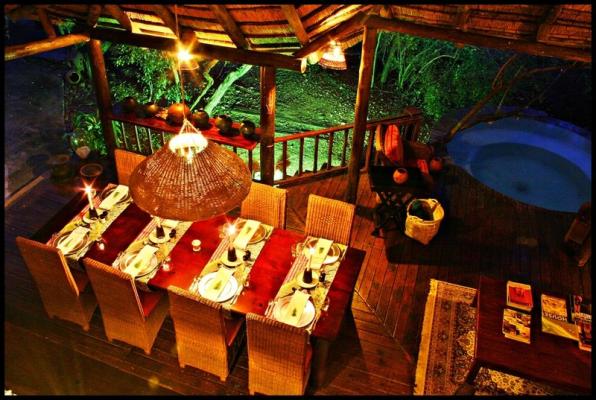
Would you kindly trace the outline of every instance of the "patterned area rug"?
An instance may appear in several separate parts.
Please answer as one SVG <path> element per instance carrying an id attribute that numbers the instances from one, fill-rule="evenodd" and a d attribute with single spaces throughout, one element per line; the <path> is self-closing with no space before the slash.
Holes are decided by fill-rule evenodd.
<path id="1" fill-rule="evenodd" d="M 475 289 L 432 279 L 425 309 L 417 367 L 414 394 L 423 395 L 452 395 L 463 382 L 473 359 L 475 336 L 475 320 L 476 310 L 470 305 L 476 293 Z M 555 390 L 547 386 L 485 368 L 481 368 L 474 383 L 475 395 L 537 395 L 558 394 Z"/>

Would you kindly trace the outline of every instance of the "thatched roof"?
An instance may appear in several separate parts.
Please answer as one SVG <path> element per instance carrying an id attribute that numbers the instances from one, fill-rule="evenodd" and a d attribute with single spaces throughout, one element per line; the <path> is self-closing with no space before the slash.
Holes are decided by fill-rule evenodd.
<path id="1" fill-rule="evenodd" d="M 26 18 L 39 20 L 45 13 L 53 23 L 72 17 L 84 27 L 94 26 L 114 30 L 125 30 L 136 34 L 175 38 L 177 18 L 179 35 L 192 33 L 200 43 L 261 52 L 271 52 L 301 58 L 321 50 L 332 37 L 341 40 L 344 47 L 348 47 L 361 40 L 364 25 L 371 27 L 448 40 L 459 43 L 504 48 L 530 53 L 591 62 L 591 4 L 533 5 L 496 4 L 488 5 L 451 5 L 447 4 L 409 5 L 308 4 L 300 5 L 247 4 L 197 5 L 150 4 L 89 5 L 85 4 L 45 5 L 4 5 L 4 10 L 13 19 Z"/>

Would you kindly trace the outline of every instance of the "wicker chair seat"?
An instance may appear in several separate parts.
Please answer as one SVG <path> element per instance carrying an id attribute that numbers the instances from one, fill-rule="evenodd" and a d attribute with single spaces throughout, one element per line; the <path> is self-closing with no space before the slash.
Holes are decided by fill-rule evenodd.
<path id="1" fill-rule="evenodd" d="M 143 315 L 146 317 L 150 316 L 150 315 L 157 306 L 162 298 L 164 297 L 164 292 L 152 292 L 138 291 L 139 298 L 143 311 Z"/>

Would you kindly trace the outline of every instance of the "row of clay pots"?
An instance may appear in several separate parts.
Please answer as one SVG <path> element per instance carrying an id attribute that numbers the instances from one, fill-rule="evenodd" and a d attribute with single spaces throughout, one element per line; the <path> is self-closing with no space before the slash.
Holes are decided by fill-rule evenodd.
<path id="1" fill-rule="evenodd" d="M 208 113 L 201 109 L 191 114 L 189 107 L 181 103 L 176 103 L 169 106 L 166 121 L 172 125 L 182 125 L 185 117 L 190 120 L 198 129 L 207 129 L 211 128 Z M 215 119 L 215 125 L 222 136 L 234 136 L 241 134 L 246 138 L 252 140 L 258 140 L 261 138 L 256 133 L 256 127 L 254 123 L 248 120 L 243 121 L 238 130 L 232 129 L 233 119 L 227 115 L 218 115 Z M 128 97 L 123 100 L 122 105 L 123 110 L 128 113 L 134 112 L 143 117 L 149 118 L 154 116 L 159 112 L 160 108 L 155 102 L 151 102 L 144 105 L 140 106 L 133 97 Z"/>

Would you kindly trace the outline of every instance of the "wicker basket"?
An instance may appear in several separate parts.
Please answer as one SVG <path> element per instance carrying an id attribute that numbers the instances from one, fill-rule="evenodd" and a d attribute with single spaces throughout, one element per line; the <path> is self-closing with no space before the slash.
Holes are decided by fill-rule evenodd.
<path id="1" fill-rule="evenodd" d="M 433 221 L 425 221 L 420 218 L 410 214 L 410 208 L 413 203 L 413 201 L 408 204 L 407 209 L 407 214 L 405 226 L 405 234 L 410 237 L 426 245 L 427 245 L 438 232 L 441 222 L 444 217 L 444 210 L 439 202 L 435 199 L 417 199 L 420 201 L 426 202 L 432 210 L 434 206 Z"/>

